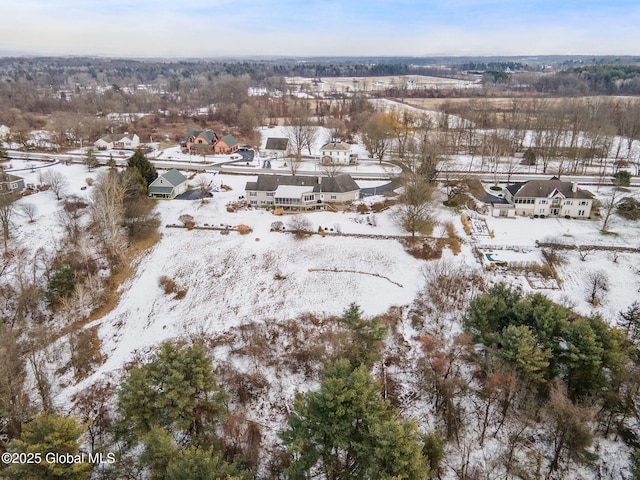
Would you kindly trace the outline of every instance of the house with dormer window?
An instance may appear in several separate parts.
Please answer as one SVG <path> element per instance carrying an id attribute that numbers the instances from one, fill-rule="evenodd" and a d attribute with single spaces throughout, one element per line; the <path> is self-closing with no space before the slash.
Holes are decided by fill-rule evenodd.
<path id="1" fill-rule="evenodd" d="M 591 215 L 594 200 L 594 196 L 591 192 L 579 188 L 576 182 L 563 182 L 555 176 L 548 180 L 532 180 L 507 186 L 502 197 L 491 203 L 493 208 L 493 216 L 502 217 L 528 216 L 533 217 L 557 217 L 589 219 Z"/>

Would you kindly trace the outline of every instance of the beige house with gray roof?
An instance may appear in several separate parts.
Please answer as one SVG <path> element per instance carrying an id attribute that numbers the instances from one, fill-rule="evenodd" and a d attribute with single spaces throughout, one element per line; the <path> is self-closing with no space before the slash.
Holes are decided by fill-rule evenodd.
<path id="1" fill-rule="evenodd" d="M 331 142 L 322 146 L 320 150 L 320 155 L 321 163 L 327 165 L 348 165 L 357 163 L 357 155 L 351 153 L 351 147 L 349 144 L 341 142 Z"/>
<path id="2" fill-rule="evenodd" d="M 292 211 L 299 211 L 322 210 L 326 209 L 328 204 L 343 204 L 352 202 L 360 198 L 360 188 L 348 173 L 331 177 L 309 176 L 259 175 L 257 182 L 246 182 L 246 198 L 250 205 L 260 207 L 281 207 L 285 210 Z"/>
<path id="3" fill-rule="evenodd" d="M 532 180 L 507 186 L 504 191 L 504 195 L 501 201 L 493 203 L 493 216 L 500 217 L 528 216 L 533 217 L 558 217 L 587 219 L 591 216 L 594 199 L 594 195 L 590 192 L 579 188 L 576 183 L 562 181 L 555 176 L 548 180 Z"/>

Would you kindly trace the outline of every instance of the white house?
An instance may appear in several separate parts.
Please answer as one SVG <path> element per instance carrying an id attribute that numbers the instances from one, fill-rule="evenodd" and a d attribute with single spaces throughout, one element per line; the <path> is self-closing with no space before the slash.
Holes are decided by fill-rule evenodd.
<path id="1" fill-rule="evenodd" d="M 320 150 L 320 158 L 322 164 L 339 165 L 344 165 L 355 164 L 357 161 L 357 154 L 351 154 L 351 147 L 349 144 L 341 142 L 331 142 L 322 146 Z"/>
<path id="2" fill-rule="evenodd" d="M 519 216 L 560 217 L 585 219 L 590 218 L 594 200 L 594 196 L 590 191 L 579 189 L 576 183 L 562 181 L 555 176 L 548 180 L 532 180 L 507 186 L 504 192 L 504 196 L 500 201 L 492 204 L 493 216 L 508 217 Z"/>
<path id="3" fill-rule="evenodd" d="M 155 179 L 149 186 L 149 195 L 158 198 L 173 199 L 178 195 L 186 191 L 188 186 L 186 177 L 176 169 L 172 169 Z"/>
<path id="4" fill-rule="evenodd" d="M 245 189 L 247 199 L 252 206 L 269 206 L 282 207 L 286 210 L 323 210 L 330 204 L 350 203 L 360 198 L 360 188 L 348 173 L 331 177 L 307 176 L 263 175 L 259 175 L 257 182 L 247 182 Z"/>
<path id="5" fill-rule="evenodd" d="M 93 144 L 99 150 L 123 149 L 128 150 L 134 150 L 140 146 L 140 140 L 137 134 L 130 134 L 127 133 L 123 134 L 109 134 L 102 137 Z"/>

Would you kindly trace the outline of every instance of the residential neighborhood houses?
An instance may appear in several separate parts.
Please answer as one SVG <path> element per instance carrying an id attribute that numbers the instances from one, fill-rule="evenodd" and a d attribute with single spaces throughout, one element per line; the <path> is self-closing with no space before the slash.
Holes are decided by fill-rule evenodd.
<path id="1" fill-rule="evenodd" d="M 259 175 L 256 182 L 247 182 L 245 187 L 246 197 L 250 205 L 267 207 L 268 206 L 282 207 L 284 211 L 310 211 L 327 209 L 328 204 L 343 204 L 355 201 L 360 198 L 360 188 L 349 174 L 343 174 L 334 177 L 308 176 Z"/>
<path id="2" fill-rule="evenodd" d="M 490 197 L 484 202 L 492 204 L 494 217 L 513 217 L 517 216 L 546 217 L 558 217 L 586 219 L 590 218 L 594 199 L 594 195 L 589 191 L 578 188 L 577 183 L 562 181 L 555 176 L 548 180 L 532 180 L 510 185 L 505 188 L 503 197 Z"/>

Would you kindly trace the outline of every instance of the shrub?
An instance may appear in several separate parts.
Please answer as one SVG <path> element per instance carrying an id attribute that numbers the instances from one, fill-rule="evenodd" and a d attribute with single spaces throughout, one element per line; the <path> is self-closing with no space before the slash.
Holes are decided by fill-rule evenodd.
<path id="1" fill-rule="evenodd" d="M 55 270 L 49 280 L 45 296 L 50 304 L 55 305 L 59 300 L 67 297 L 74 289 L 76 281 L 76 271 L 67 265 L 57 265 Z"/>
<path id="2" fill-rule="evenodd" d="M 285 227 L 282 221 L 278 221 L 271 223 L 270 231 L 282 231 L 286 228 Z"/>
<path id="3" fill-rule="evenodd" d="M 618 203 L 617 208 L 617 213 L 624 218 L 631 220 L 640 220 L 640 202 L 632 197 L 625 197 Z"/>
<path id="4" fill-rule="evenodd" d="M 244 235 L 248 234 L 252 232 L 252 230 L 249 226 L 242 224 L 237 226 L 237 230 L 239 234 Z"/>
<path id="5" fill-rule="evenodd" d="M 458 255 L 461 251 L 461 245 L 459 239 L 455 237 L 449 239 L 449 247 L 454 255 Z"/>
<path id="6" fill-rule="evenodd" d="M 472 233 L 472 228 L 468 217 L 466 214 L 462 214 L 464 215 L 461 215 L 461 221 L 463 225 L 464 230 L 467 235 L 471 235 Z"/>
<path id="7" fill-rule="evenodd" d="M 159 286 L 163 288 L 165 294 L 170 294 L 175 293 L 177 289 L 174 280 L 165 275 L 162 275 L 159 279 Z"/>
<path id="8" fill-rule="evenodd" d="M 192 216 L 188 214 L 184 214 L 179 217 L 179 220 L 183 223 L 186 228 L 191 229 L 195 226 L 195 222 L 193 216 Z"/>
<path id="9" fill-rule="evenodd" d="M 302 238 L 311 233 L 312 225 L 308 218 L 302 215 L 296 215 L 291 218 L 288 225 L 289 230 L 295 233 L 297 238 Z"/>

